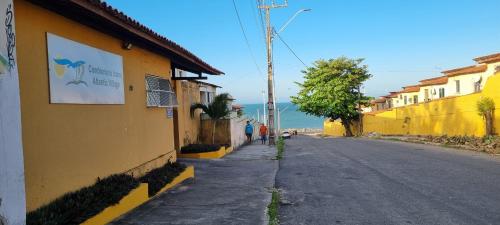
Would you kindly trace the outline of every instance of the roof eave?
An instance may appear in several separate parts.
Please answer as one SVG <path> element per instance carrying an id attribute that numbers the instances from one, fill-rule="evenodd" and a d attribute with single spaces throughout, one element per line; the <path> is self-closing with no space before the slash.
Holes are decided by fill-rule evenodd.
<path id="1" fill-rule="evenodd" d="M 174 42 L 158 34 L 103 2 L 96 0 L 68 0 L 64 1 L 54 0 L 28 0 L 31 2 L 42 7 L 55 12 L 63 16 L 88 26 L 126 41 L 138 41 L 134 44 L 148 49 L 152 51 L 170 58 L 173 64 L 178 64 L 192 72 L 199 73 L 203 73 L 211 75 L 221 75 L 225 73 L 209 65 L 190 52 Z"/>

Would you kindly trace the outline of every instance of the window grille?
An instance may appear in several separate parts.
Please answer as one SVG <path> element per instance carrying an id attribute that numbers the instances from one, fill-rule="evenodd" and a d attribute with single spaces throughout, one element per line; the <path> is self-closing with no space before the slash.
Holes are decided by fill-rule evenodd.
<path id="1" fill-rule="evenodd" d="M 146 83 L 147 101 L 147 107 L 177 107 L 178 104 L 175 92 L 173 90 L 169 80 L 158 77 L 157 76 L 147 75 L 145 78 Z"/>

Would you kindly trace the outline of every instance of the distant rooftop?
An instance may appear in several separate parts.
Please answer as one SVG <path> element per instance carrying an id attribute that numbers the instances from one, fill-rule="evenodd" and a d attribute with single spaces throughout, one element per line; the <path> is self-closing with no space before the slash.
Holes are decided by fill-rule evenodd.
<path id="1" fill-rule="evenodd" d="M 468 74 L 478 73 L 486 71 L 487 67 L 487 65 L 474 65 L 472 66 L 464 67 L 450 70 L 444 71 L 442 73 L 449 77 Z"/>
<path id="2" fill-rule="evenodd" d="M 448 77 L 446 76 L 440 76 L 442 77 L 428 78 L 430 79 L 421 80 L 421 85 L 419 86 L 424 86 L 437 85 L 446 84 L 448 81 Z"/>
<path id="3" fill-rule="evenodd" d="M 500 53 L 494 53 L 496 54 L 492 54 L 475 58 L 474 61 L 481 64 L 484 63 L 490 63 L 499 62 L 500 60 Z"/>

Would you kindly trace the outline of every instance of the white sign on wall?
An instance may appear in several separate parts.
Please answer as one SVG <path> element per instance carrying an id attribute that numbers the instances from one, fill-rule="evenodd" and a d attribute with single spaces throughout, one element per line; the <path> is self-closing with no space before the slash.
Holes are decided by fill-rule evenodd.
<path id="1" fill-rule="evenodd" d="M 0 224 L 13 225 L 24 225 L 26 212 L 24 173 L 24 165 L 21 132 L 21 119 L 18 71 L 17 66 L 14 12 L 14 8 L 12 0 L 1 0 L 0 3 Z"/>
<path id="2" fill-rule="evenodd" d="M 49 67 L 50 97 L 51 103 L 101 104 L 124 104 L 123 62 L 121 56 L 66 39 L 47 32 L 48 61 Z"/>

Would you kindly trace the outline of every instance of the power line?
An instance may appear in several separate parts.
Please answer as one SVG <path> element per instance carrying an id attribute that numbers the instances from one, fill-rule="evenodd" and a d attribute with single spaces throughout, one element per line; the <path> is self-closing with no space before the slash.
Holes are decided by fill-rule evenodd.
<path id="1" fill-rule="evenodd" d="M 263 76 L 263 74 L 256 60 L 251 47 L 245 31 L 236 5 L 235 0 L 232 0 L 233 4 L 237 17 L 240 27 L 244 37 L 245 41 L 250 53 L 252 59 L 260 75 Z"/>
<path id="2" fill-rule="evenodd" d="M 264 37 L 264 43 L 266 43 L 266 34 L 263 15 L 262 9 L 261 11 L 260 9 L 263 3 L 262 4 L 262 0 L 258 0 L 256 1 L 257 3 L 257 7 L 258 9 L 261 28 L 262 33 Z"/>
<path id="3" fill-rule="evenodd" d="M 278 33 L 275 33 L 276 35 L 290 51 L 305 67 L 308 67 L 292 49 L 282 38 Z"/>
<path id="4" fill-rule="evenodd" d="M 259 16 L 261 16 L 260 10 L 258 8 L 259 4 L 259 0 L 258 0 L 253 3 L 251 2 L 253 1 L 247 1 L 250 3 L 250 7 L 255 21 L 254 20 L 256 27 L 257 27 L 261 26 L 262 30 L 262 32 L 257 32 L 260 34 L 264 41 L 265 41 L 265 33 L 262 25 L 263 25 L 262 21 L 257 15 L 258 12 Z M 254 3 L 258 4 L 256 9 L 253 7 L 255 7 Z M 257 14 L 256 12 L 257 9 Z"/>

